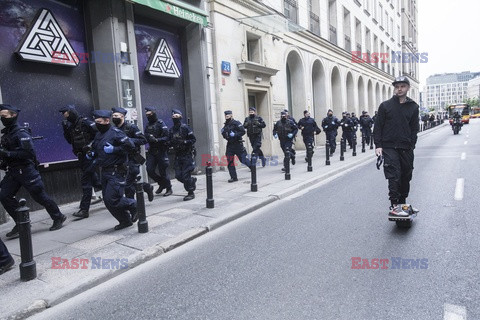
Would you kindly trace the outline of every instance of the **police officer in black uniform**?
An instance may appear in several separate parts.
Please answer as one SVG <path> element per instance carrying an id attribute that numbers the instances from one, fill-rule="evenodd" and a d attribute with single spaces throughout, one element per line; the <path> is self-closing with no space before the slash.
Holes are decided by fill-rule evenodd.
<path id="1" fill-rule="evenodd" d="M 359 121 L 361 129 L 362 134 L 365 138 L 365 142 L 367 146 L 368 145 L 370 144 L 370 138 L 372 133 L 371 129 L 374 122 L 372 118 L 369 116 L 367 111 L 363 111 Z"/>
<path id="2" fill-rule="evenodd" d="M 145 128 L 145 136 L 149 144 L 149 149 L 146 155 L 147 156 L 147 160 L 146 164 L 148 176 L 156 182 L 158 183 L 158 188 L 155 193 L 160 194 L 165 189 L 167 190 L 163 196 L 168 196 L 172 194 L 172 187 L 168 171 L 169 163 L 168 153 L 169 145 L 169 130 L 165 123 L 157 117 L 156 109 L 153 107 L 145 107 L 148 122 Z M 158 174 L 155 172 L 158 168 Z"/>
<path id="3" fill-rule="evenodd" d="M 190 175 L 195 168 L 195 162 L 194 158 L 195 154 L 195 148 L 194 146 L 196 139 L 191 128 L 187 125 L 182 123 L 182 112 L 173 108 L 172 113 L 173 126 L 169 130 L 169 144 L 175 152 L 175 176 L 177 180 L 183 184 L 185 189 L 188 193 L 183 199 L 185 202 L 195 198 L 194 192 L 196 189 L 196 184 L 197 178 Z"/>
<path id="4" fill-rule="evenodd" d="M 9 252 L 7 248 L 1 239 L 0 240 L 0 275 L 6 272 L 12 268 L 15 262 L 13 258 Z"/>
<path id="5" fill-rule="evenodd" d="M 72 215 L 78 218 L 89 218 L 89 210 L 92 198 L 92 187 L 97 191 L 101 190 L 101 184 L 98 176 L 92 164 L 92 160 L 88 160 L 85 156 L 97 132 L 97 130 L 94 122 L 82 116 L 80 116 L 74 105 L 68 105 L 58 110 L 65 118 L 62 123 L 64 137 L 68 143 L 72 145 L 72 151 L 77 156 L 82 174 L 81 177 L 81 183 L 83 195 L 80 204 L 80 210 Z"/>
<path id="6" fill-rule="evenodd" d="M 296 154 L 292 153 L 293 140 L 298 131 L 297 125 L 295 124 L 293 120 L 287 118 L 287 114 L 284 110 L 281 113 L 281 119 L 275 123 L 273 130 L 273 134 L 275 138 L 280 140 L 280 145 L 285 155 L 284 162 L 284 166 L 281 171 L 285 171 L 285 167 L 288 163 L 290 157 L 293 166 L 295 164 L 295 155 Z M 288 148 L 288 154 L 286 153 Z"/>
<path id="7" fill-rule="evenodd" d="M 246 133 L 245 129 L 240 121 L 233 119 L 232 111 L 228 110 L 224 111 L 225 119 L 224 127 L 220 130 L 223 137 L 227 140 L 226 153 L 228 164 L 228 169 L 230 176 L 229 183 L 233 182 L 238 181 L 235 165 L 235 156 L 237 156 L 241 163 L 249 167 L 251 166 L 246 150 L 243 144 L 243 140 L 242 136 Z"/>
<path id="8" fill-rule="evenodd" d="M 264 120 L 256 114 L 256 108 L 250 106 L 249 111 L 249 116 L 245 118 L 245 120 L 243 125 L 247 132 L 247 135 L 250 141 L 252 148 L 252 159 L 254 154 L 261 159 L 262 163 L 262 167 L 265 167 L 266 163 L 266 159 L 261 149 L 262 141 L 262 129 L 266 127 Z M 255 163 L 251 165 L 256 165 Z"/>
<path id="9" fill-rule="evenodd" d="M 4 104 L 0 104 L 0 111 L 1 121 L 5 128 L 0 131 L 4 134 L 1 138 L 0 158 L 2 162 L 1 168 L 7 171 L 0 185 L 0 201 L 13 220 L 17 221 L 15 210 L 20 206 L 15 196 L 19 189 L 23 186 L 34 200 L 45 208 L 53 221 L 53 225 L 48 229 L 51 231 L 61 229 L 67 217 L 61 213 L 57 205 L 49 196 L 46 192 L 43 182 L 37 168 L 37 160 L 33 145 L 31 133 L 29 129 L 21 127 L 17 124 L 18 114 L 20 110 L 10 105 Z M 6 235 L 9 239 L 18 236 L 18 227 L 15 225 L 13 229 Z"/>
<path id="10" fill-rule="evenodd" d="M 306 147 L 307 151 L 307 156 L 310 152 L 313 157 L 314 141 L 314 135 L 318 135 L 321 131 L 316 122 L 314 118 L 311 118 L 308 110 L 304 110 L 304 118 L 300 119 L 298 123 L 298 127 L 302 132 L 303 141 Z M 308 162 L 308 158 L 304 159 Z"/>
<path id="11" fill-rule="evenodd" d="M 92 144 L 92 152 L 86 155 L 87 157 L 94 160 L 95 165 L 101 168 L 102 191 L 105 205 L 109 211 L 120 223 L 113 228 L 119 230 L 131 226 L 138 219 L 137 214 L 137 204 L 135 199 L 131 199 L 124 196 L 126 179 L 128 169 L 127 164 L 129 153 L 136 149 L 132 140 L 120 129 L 111 126 L 110 120 L 112 112 L 108 110 L 95 110 L 94 115 L 95 121 L 98 131 Z"/>
<path id="12" fill-rule="evenodd" d="M 296 136 L 297 133 L 295 133 L 293 138 L 292 141 L 292 147 L 290 148 L 290 152 L 295 158 L 296 152 L 296 151 L 294 147 L 295 146 Z M 290 115 L 288 109 L 284 109 L 285 114 L 286 112 L 287 119 L 291 120 L 297 127 L 298 129 L 298 125 L 297 122 L 294 117 Z M 298 133 L 298 130 L 297 131 Z"/>
<path id="13" fill-rule="evenodd" d="M 124 120 L 127 113 L 126 109 L 119 107 L 114 107 L 112 110 L 112 121 L 115 126 L 116 127 L 124 132 L 132 141 L 135 145 L 135 149 L 128 154 L 128 174 L 126 179 L 125 192 L 125 197 L 133 199 L 136 193 L 135 183 L 136 185 L 136 179 L 140 172 L 140 165 L 144 163 L 146 159 L 141 156 L 141 146 L 146 144 L 147 141 L 144 135 L 134 123 L 129 123 Z M 154 200 L 153 187 L 149 183 L 145 182 L 143 184 L 143 190 L 147 193 L 148 199 L 150 202 Z"/>
<path id="14" fill-rule="evenodd" d="M 336 141 L 337 131 L 340 124 L 340 122 L 334 115 L 333 117 L 333 112 L 330 108 L 327 113 L 327 117 L 325 117 L 322 121 L 322 128 L 323 128 L 326 135 L 326 139 L 329 143 L 330 149 L 330 156 L 331 154 L 332 156 L 335 151 L 336 147 Z"/>
<path id="15" fill-rule="evenodd" d="M 346 112 L 342 113 L 343 117 L 340 123 L 340 124 L 342 128 L 342 138 L 348 143 L 351 150 L 353 148 L 353 145 L 354 123 L 350 117 L 350 113 Z"/>

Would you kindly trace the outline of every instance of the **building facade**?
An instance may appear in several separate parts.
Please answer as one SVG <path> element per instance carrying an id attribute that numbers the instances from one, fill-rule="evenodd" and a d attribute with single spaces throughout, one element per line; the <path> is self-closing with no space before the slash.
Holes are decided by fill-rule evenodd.
<path id="1" fill-rule="evenodd" d="M 417 65 L 406 67 L 401 60 L 392 58 L 393 53 L 401 52 L 404 47 L 402 21 L 403 6 L 409 1 L 367 0 L 363 1 L 339 0 L 272 0 L 268 1 L 236 0 L 216 0 L 207 2 L 212 27 L 210 33 L 213 52 L 211 68 L 215 75 L 212 87 L 212 111 L 215 152 L 223 153 L 225 142 L 217 136 L 223 122 L 223 110 L 232 109 L 235 118 L 243 121 L 251 105 L 257 107 L 258 112 L 266 121 L 267 127 L 264 131 L 264 152 L 269 155 L 282 155 L 277 141 L 273 140 L 272 129 L 274 122 L 279 119 L 281 110 L 288 109 L 295 119 L 303 118 L 303 111 L 308 109 L 319 122 L 326 114 L 328 109 L 332 109 L 338 118 L 344 110 L 360 114 L 364 109 L 373 114 L 381 102 L 391 97 L 393 93 L 392 80 L 395 76 L 404 75 L 407 70 L 412 83 L 411 96 L 418 101 Z M 416 50 L 416 27 L 411 31 L 415 36 L 411 42 L 415 44 L 409 50 Z M 303 143 L 297 140 L 296 149 L 304 148 Z M 323 134 L 317 137 L 317 142 L 324 143 Z M 416 25 L 416 6 L 414 20 L 408 16 L 412 24 Z"/>
<path id="2" fill-rule="evenodd" d="M 480 99 L 480 77 L 476 77 L 468 81 L 467 90 L 467 98 L 470 99 Z"/>
<path id="3" fill-rule="evenodd" d="M 468 89 L 469 81 L 479 76 L 480 76 L 480 72 L 473 72 L 465 71 L 467 72 L 455 73 L 450 73 L 438 74 L 428 77 L 426 82 L 425 103 L 428 108 L 433 108 L 439 112 L 444 111 L 448 105 L 456 103 L 463 103 L 468 97 Z"/>

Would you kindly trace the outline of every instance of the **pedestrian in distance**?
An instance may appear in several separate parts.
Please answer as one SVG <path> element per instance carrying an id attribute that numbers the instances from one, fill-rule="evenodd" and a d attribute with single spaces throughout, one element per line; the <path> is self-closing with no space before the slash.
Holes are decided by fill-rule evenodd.
<path id="1" fill-rule="evenodd" d="M 147 141 L 144 135 L 134 123 L 126 122 L 125 117 L 127 114 L 127 110 L 120 107 L 114 107 L 112 110 L 112 121 L 115 127 L 123 131 L 131 140 L 134 143 L 135 147 L 128 155 L 128 160 L 127 164 L 128 168 L 128 173 L 126 178 L 125 191 L 125 196 L 128 198 L 133 199 L 136 193 L 136 185 L 137 177 L 140 173 L 140 166 L 145 163 L 145 159 L 141 154 L 141 146 L 146 144 Z M 147 193 L 148 201 L 154 201 L 153 187 L 148 182 L 144 182 L 142 186 L 145 193 Z"/>
<path id="2" fill-rule="evenodd" d="M 330 151 L 330 155 L 331 157 L 334 153 L 336 149 L 336 138 L 338 131 L 338 127 L 340 126 L 340 122 L 337 117 L 333 116 L 333 112 L 330 108 L 327 113 L 327 117 L 325 117 L 322 121 L 322 128 L 323 128 L 326 135 L 326 139 L 329 143 Z"/>
<path id="3" fill-rule="evenodd" d="M 112 112 L 108 110 L 95 110 L 94 115 L 95 121 L 98 131 L 92 144 L 92 150 L 86 157 L 94 160 L 95 166 L 100 167 L 101 171 L 102 192 L 105 205 L 114 218 L 118 220 L 119 224 L 114 227 L 115 231 L 132 226 L 138 219 L 137 214 L 137 203 L 135 199 L 131 199 L 124 196 L 125 192 L 126 179 L 128 171 L 128 155 L 135 150 L 134 142 L 121 130 L 111 125 L 110 120 L 111 120 Z"/>
<path id="4" fill-rule="evenodd" d="M 361 129 L 362 134 L 365 138 L 365 141 L 366 145 L 369 145 L 372 132 L 372 126 L 374 122 L 373 121 L 371 117 L 369 116 L 368 111 L 363 111 L 361 116 L 359 120 L 359 122 Z"/>
<path id="5" fill-rule="evenodd" d="M 169 143 L 175 154 L 175 161 L 174 165 L 175 169 L 175 178 L 184 185 L 184 189 L 189 193 L 182 200 L 187 201 L 194 199 L 195 197 L 194 191 L 196 190 L 196 184 L 197 178 L 190 176 L 195 168 L 195 162 L 194 158 L 196 153 L 194 145 L 196 141 L 193 131 L 190 127 L 182 122 L 183 115 L 181 111 L 173 108 L 172 113 L 173 126 L 169 130 Z"/>
<path id="6" fill-rule="evenodd" d="M 298 121 L 298 128 L 303 132 L 301 132 L 303 139 L 307 152 L 307 158 L 304 160 L 308 162 L 308 155 L 313 156 L 315 142 L 314 135 L 317 135 L 321 133 L 321 129 L 318 126 L 314 118 L 310 118 L 310 113 L 307 109 L 304 112 L 304 117 Z"/>
<path id="7" fill-rule="evenodd" d="M 148 176 L 158 184 L 158 188 L 155 193 L 160 194 L 165 189 L 164 197 L 169 196 L 173 193 L 168 168 L 170 163 L 168 155 L 169 145 L 169 129 L 162 119 L 158 119 L 156 108 L 152 107 L 146 107 L 145 110 L 148 123 L 145 128 L 145 136 L 148 142 L 149 146 L 148 152 L 146 154 L 146 165 Z"/>
<path id="8" fill-rule="evenodd" d="M 238 181 L 235 165 L 235 156 L 237 156 L 240 162 L 250 168 L 251 164 L 247 153 L 245 148 L 243 144 L 243 137 L 246 132 L 244 127 L 240 121 L 234 119 L 232 111 L 228 110 L 224 112 L 225 120 L 224 126 L 221 130 L 222 137 L 227 140 L 226 153 L 228 164 L 228 169 L 230 177 L 228 181 L 230 183 Z"/>
<path id="9" fill-rule="evenodd" d="M 376 147 L 375 154 L 381 158 L 383 155 L 385 177 L 388 181 L 389 197 L 391 205 L 390 207 L 391 213 L 395 212 L 398 205 L 406 203 L 410 188 L 410 182 L 412 178 L 414 158 L 414 151 L 417 140 L 417 134 L 419 130 L 419 108 L 418 104 L 407 96 L 410 86 L 409 78 L 402 76 L 396 78 L 392 84 L 394 87 L 394 95 L 391 99 L 381 103 L 378 110 L 378 115 L 375 121 L 374 132 L 374 140 Z"/>
<path id="10" fill-rule="evenodd" d="M 49 230 L 52 231 L 62 228 L 66 216 L 61 213 L 58 206 L 46 192 L 42 179 L 37 169 L 38 164 L 33 144 L 30 128 L 20 127 L 17 122 L 20 110 L 13 106 L 6 104 L 0 104 L 0 113 L 1 121 L 5 128 L 1 130 L 0 157 L 1 163 L 0 168 L 6 171 L 4 178 L 0 183 L 0 201 L 8 213 L 16 223 L 18 223 L 16 210 L 21 206 L 15 196 L 19 189 L 22 187 L 29 193 L 33 200 L 45 207 L 53 222 Z M 19 233 L 17 224 L 6 234 L 7 238 L 11 238 L 18 237 Z"/>
<path id="11" fill-rule="evenodd" d="M 345 143 L 348 142 L 348 144 L 351 150 L 353 147 L 353 141 L 354 127 L 355 125 L 348 112 L 345 112 L 341 114 L 343 116 L 341 121 L 340 124 L 342 128 L 342 138 L 344 139 Z"/>
<path id="12" fill-rule="evenodd" d="M 63 115 L 64 119 L 62 122 L 63 134 L 66 141 L 72 145 L 72 151 L 78 159 L 81 172 L 81 177 L 82 197 L 80 203 L 80 211 L 73 213 L 73 216 L 81 219 L 89 217 L 89 211 L 92 200 L 92 186 L 96 192 L 101 191 L 102 187 L 98 175 L 93 166 L 93 160 L 89 160 L 85 157 L 90 148 L 97 131 L 95 123 L 85 117 L 80 116 L 74 105 L 68 105 L 61 108 L 59 111 Z M 101 195 L 96 197 L 101 199 Z"/>
<path id="13" fill-rule="evenodd" d="M 281 148 L 285 155 L 284 160 L 284 166 L 281 171 L 285 171 L 285 168 L 289 161 L 291 161 L 292 165 L 295 165 L 295 153 L 292 152 L 293 140 L 298 131 L 297 125 L 292 120 L 287 118 L 287 114 L 284 110 L 281 113 L 281 119 L 276 122 L 273 129 L 273 135 L 275 139 L 279 139 Z"/>
<path id="14" fill-rule="evenodd" d="M 262 141 L 262 129 L 266 127 L 264 120 L 259 116 L 258 116 L 256 112 L 256 108 L 250 106 L 249 111 L 249 116 L 245 118 L 243 126 L 245 128 L 252 147 L 252 154 L 251 158 L 253 159 L 253 155 L 261 159 L 262 167 L 265 167 L 266 163 L 266 159 L 261 149 Z M 254 164 L 251 165 L 256 165 L 256 163 Z"/>

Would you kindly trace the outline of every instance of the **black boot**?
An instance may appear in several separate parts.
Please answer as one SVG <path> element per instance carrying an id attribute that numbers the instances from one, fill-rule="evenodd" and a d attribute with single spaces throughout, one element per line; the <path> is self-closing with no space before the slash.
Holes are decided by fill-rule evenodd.
<path id="1" fill-rule="evenodd" d="M 162 196 L 166 197 L 172 195 L 173 191 L 172 193 L 172 188 L 170 187 L 169 189 L 168 187 L 164 195 Z"/>
<path id="2" fill-rule="evenodd" d="M 10 232 L 9 231 L 6 235 L 7 238 L 15 238 L 19 236 L 18 226 L 16 225 L 15 225 Z"/>
<path id="3" fill-rule="evenodd" d="M 148 197 L 148 201 L 151 202 L 153 201 L 154 197 L 153 191 L 154 187 L 149 184 L 145 185 L 144 186 L 144 192 L 146 192 Z"/>
<path id="4" fill-rule="evenodd" d="M 193 191 L 189 191 L 187 197 L 186 195 L 183 199 L 184 201 L 188 201 L 194 199 L 195 197 L 194 193 Z"/>
<path id="5" fill-rule="evenodd" d="M 66 216 L 62 214 L 62 217 L 56 220 L 54 220 L 52 227 L 49 228 L 50 231 L 54 231 L 62 228 L 63 227 L 63 223 L 66 219 L 67 218 Z"/>
<path id="6" fill-rule="evenodd" d="M 77 212 L 72 214 L 74 217 L 82 219 L 90 217 L 89 216 L 89 212 L 86 210 L 82 209 Z"/>
<path id="7" fill-rule="evenodd" d="M 165 188 L 159 185 L 158 189 L 154 192 L 157 194 L 160 194 L 163 190 Z"/>

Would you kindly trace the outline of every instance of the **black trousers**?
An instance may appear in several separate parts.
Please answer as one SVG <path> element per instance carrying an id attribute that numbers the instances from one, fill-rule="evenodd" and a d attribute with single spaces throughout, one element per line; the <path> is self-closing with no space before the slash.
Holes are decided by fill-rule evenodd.
<path id="1" fill-rule="evenodd" d="M 414 158 L 414 154 L 413 149 L 405 149 L 383 148 L 384 164 L 384 170 L 385 178 L 388 179 L 389 197 L 392 204 L 398 204 L 405 203 L 407 196 L 408 198 L 410 187 L 410 181 L 412 178 Z"/>

